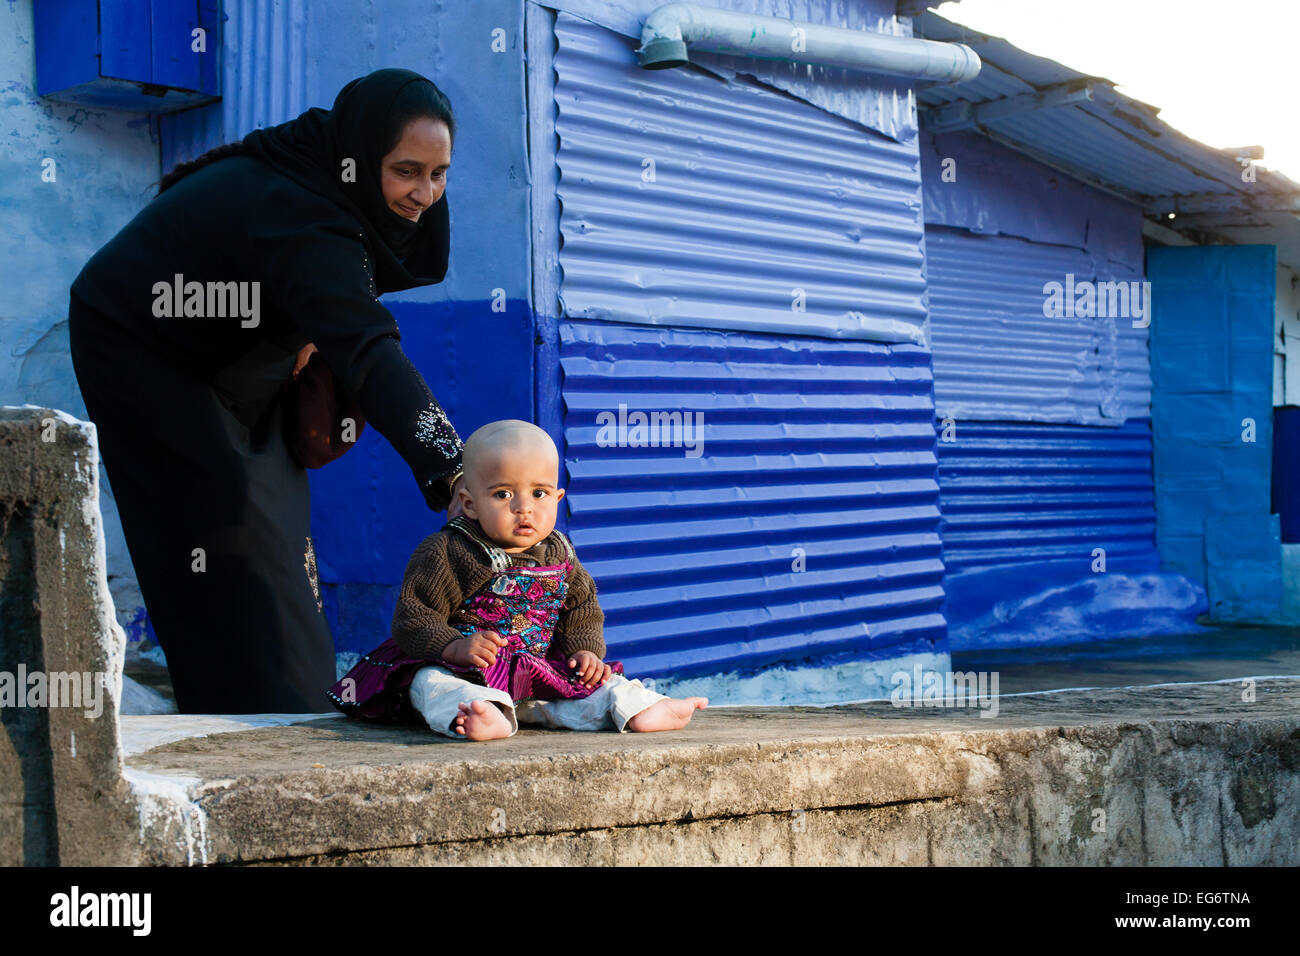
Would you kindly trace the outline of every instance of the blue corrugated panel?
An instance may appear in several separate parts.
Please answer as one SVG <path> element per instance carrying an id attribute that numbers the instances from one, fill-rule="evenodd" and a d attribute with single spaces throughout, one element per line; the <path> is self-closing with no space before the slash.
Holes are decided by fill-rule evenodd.
<path id="1" fill-rule="evenodd" d="M 977 235 L 933 226 L 926 230 L 927 264 L 937 414 L 940 418 L 1050 422 L 1113 425 L 1150 414 L 1150 382 L 1146 328 L 1134 328 L 1132 317 L 1054 318 L 1044 317 L 1045 283 L 1064 283 L 1069 272 L 1076 282 L 1143 281 L 1141 275 L 1124 272 L 1113 263 L 1099 261 L 1081 249 L 1035 243 L 1011 237 Z"/>
<path id="2" fill-rule="evenodd" d="M 1096 547 L 1105 549 L 1107 570 L 1132 572 L 1159 569 L 1154 539 L 1155 517 L 1151 428 L 1149 419 L 1135 419 L 1118 428 L 1003 422 L 956 422 L 954 441 L 939 440 L 939 474 L 942 497 L 944 559 L 950 575 L 993 567 L 1061 561 L 1068 576 L 1082 577 L 1090 573 Z"/>
<path id="3" fill-rule="evenodd" d="M 750 81 L 725 82 L 694 67 L 650 72 L 637 67 L 633 41 L 581 19 L 557 12 L 556 87 L 563 307 L 566 315 L 631 322 L 922 343 L 924 321 L 919 160 L 914 141 L 904 145 Z"/>
<path id="4" fill-rule="evenodd" d="M 598 584 L 611 659 L 622 659 L 637 675 L 752 668 L 766 661 L 892 656 L 933 649 L 944 637 L 938 498 L 929 357 L 921 347 L 561 320 L 568 533 Z M 600 429 L 600 413 L 620 414 L 665 411 L 703 415 L 702 454 L 692 456 L 690 442 L 652 447 L 610 445 Z"/>
<path id="5" fill-rule="evenodd" d="M 1129 633 L 1153 633 L 1190 624 L 1186 593 L 1159 577 L 1160 561 L 1156 548 L 1151 426 L 1147 418 L 1117 428 L 1000 422 L 956 422 L 953 442 L 939 440 L 943 552 L 946 567 L 944 612 L 953 651 L 984 647 L 1066 644 Z"/>

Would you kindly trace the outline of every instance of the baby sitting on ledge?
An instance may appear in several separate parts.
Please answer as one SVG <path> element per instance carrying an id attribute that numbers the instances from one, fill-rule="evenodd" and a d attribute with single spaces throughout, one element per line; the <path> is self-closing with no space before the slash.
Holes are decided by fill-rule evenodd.
<path id="1" fill-rule="evenodd" d="M 604 663 L 603 617 L 593 579 L 580 563 L 567 536 L 553 527 L 564 490 L 558 488 L 559 458 L 555 444 L 541 428 L 518 419 L 488 423 L 472 434 L 463 447 L 464 477 L 454 486 L 463 511 L 418 546 L 407 565 L 393 621 L 391 638 L 369 653 L 327 692 L 335 706 L 351 716 L 394 721 L 422 719 L 435 732 L 460 739 L 483 740 L 514 736 L 520 722 L 578 730 L 660 731 L 681 729 L 708 701 L 702 697 L 668 698 L 623 675 L 620 662 Z"/>

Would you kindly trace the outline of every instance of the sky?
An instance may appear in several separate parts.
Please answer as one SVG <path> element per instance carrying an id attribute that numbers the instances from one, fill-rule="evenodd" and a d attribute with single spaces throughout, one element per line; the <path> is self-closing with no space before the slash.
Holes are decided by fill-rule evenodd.
<path id="1" fill-rule="evenodd" d="M 1023 50 L 1052 59 L 1075 70 L 1112 80 L 1123 93 L 1160 109 L 1160 118 L 1185 134 L 1212 147 L 1264 146 L 1262 165 L 1300 182 L 1300 24 L 1300 0 L 1250 0 L 1241 4 L 1201 0 L 964 0 L 943 3 L 934 10 L 946 19 L 1004 39 Z"/>

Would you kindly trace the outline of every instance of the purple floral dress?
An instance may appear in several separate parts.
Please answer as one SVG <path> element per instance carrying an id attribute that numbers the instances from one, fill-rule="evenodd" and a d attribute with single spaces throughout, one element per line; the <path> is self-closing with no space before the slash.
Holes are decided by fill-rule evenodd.
<path id="1" fill-rule="evenodd" d="M 508 639 L 509 644 L 498 651 L 495 663 L 488 668 L 408 657 L 391 638 L 367 654 L 326 693 L 336 708 L 351 716 L 394 721 L 422 721 L 409 700 L 408 689 L 418 669 L 435 665 L 471 682 L 506 691 L 515 702 L 528 699 L 549 700 L 585 698 L 601 686 L 585 688 L 570 671 L 567 656 L 554 654 L 550 645 L 566 596 L 575 553 L 564 534 L 553 530 L 565 547 L 568 559 L 555 566 L 510 565 L 508 554 L 480 534 L 465 518 L 457 517 L 448 524 L 465 534 L 484 550 L 494 572 L 486 584 L 463 602 L 447 623 L 468 638 L 477 631 L 495 631 Z M 621 662 L 608 662 L 615 673 L 623 674 Z"/>

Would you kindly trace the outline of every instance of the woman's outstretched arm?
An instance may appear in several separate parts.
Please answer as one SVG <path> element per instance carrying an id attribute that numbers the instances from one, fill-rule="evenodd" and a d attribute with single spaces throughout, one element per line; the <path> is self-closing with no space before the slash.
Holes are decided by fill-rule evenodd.
<path id="1" fill-rule="evenodd" d="M 461 467 L 461 440 L 422 376 L 402 350 L 397 322 L 375 293 L 365 241 L 356 221 L 324 197 L 314 197 L 295 187 L 288 186 L 274 226 L 258 235 L 268 283 L 266 298 L 289 315 L 317 349 L 347 391 L 355 397 L 367 421 L 387 439 L 408 464 L 431 510 L 443 511 L 451 499 L 445 479 Z"/>

